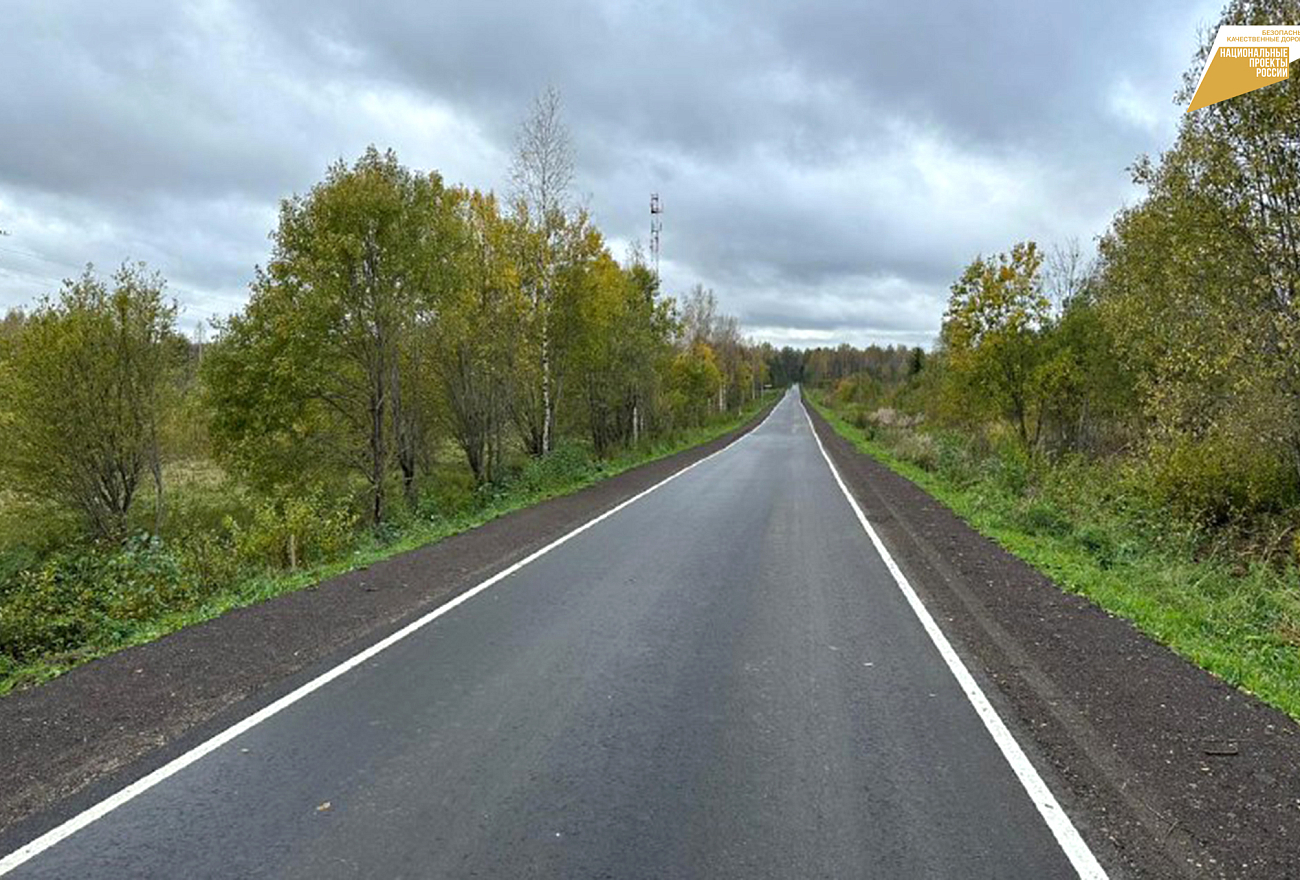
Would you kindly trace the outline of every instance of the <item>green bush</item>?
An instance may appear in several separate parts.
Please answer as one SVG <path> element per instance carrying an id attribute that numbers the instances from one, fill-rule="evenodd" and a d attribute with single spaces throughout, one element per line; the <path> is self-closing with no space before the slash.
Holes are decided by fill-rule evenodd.
<path id="1" fill-rule="evenodd" d="M 207 596 L 236 583 L 241 575 L 243 566 L 234 545 L 233 537 L 228 530 L 213 531 L 204 529 L 187 533 L 176 541 L 181 568 L 193 580 L 196 590 L 202 595 Z"/>
<path id="2" fill-rule="evenodd" d="M 98 544 L 70 549 L 51 556 L 40 565 L 16 574 L 0 593 L 0 652 L 19 659 L 45 652 L 73 650 L 89 642 L 111 642 L 119 640 L 137 624 L 192 605 L 199 595 L 192 580 L 186 576 L 176 551 L 154 536 L 138 535 L 111 549 Z"/>
<path id="3" fill-rule="evenodd" d="M 1208 437 L 1195 440 L 1179 438 L 1152 446 L 1149 462 L 1150 489 L 1159 501 L 1173 508 L 1178 515 L 1200 523 L 1220 524 L 1285 510 L 1297 503 L 1297 488 L 1295 474 L 1287 462 L 1279 461 L 1262 447 L 1230 438 Z"/>
<path id="4" fill-rule="evenodd" d="M 230 517 L 226 522 L 236 559 L 242 564 L 263 569 L 278 570 L 327 562 L 341 557 L 354 543 L 359 517 L 349 506 L 329 496 L 319 487 L 301 496 L 264 500 L 254 506 L 251 522 L 243 526 Z"/>
<path id="5" fill-rule="evenodd" d="M 1115 561 L 1115 548 L 1113 538 L 1108 530 L 1095 524 L 1088 524 L 1077 528 L 1074 532 L 1074 537 L 1077 542 L 1092 558 L 1097 559 L 1103 568 L 1111 568 Z"/>
<path id="6" fill-rule="evenodd" d="M 241 526 L 228 516 L 225 530 L 197 529 L 171 542 L 146 534 L 134 535 L 119 545 L 106 543 L 68 548 L 49 556 L 40 564 L 7 574 L 0 582 L 0 653 L 18 661 L 49 653 L 118 644 L 145 625 L 174 613 L 185 613 L 216 593 L 235 584 L 248 569 L 287 569 L 292 552 L 298 565 L 311 565 L 337 559 L 353 545 L 358 516 L 319 490 L 301 498 L 262 502 L 254 507 L 250 522 Z"/>
<path id="7" fill-rule="evenodd" d="M 185 577 L 177 554 L 159 538 L 144 534 L 129 537 L 120 550 L 103 558 L 98 572 L 99 588 L 94 591 L 100 595 L 105 614 L 112 619 L 137 622 L 153 619 L 170 610 L 186 607 L 196 598 L 192 583 Z"/>
<path id="8" fill-rule="evenodd" d="M 510 488 L 530 493 L 544 493 L 581 482 L 595 475 L 598 466 L 594 466 L 589 451 L 580 444 L 562 443 L 545 456 L 529 459 L 520 471 L 509 480 Z"/>
<path id="9" fill-rule="evenodd" d="M 6 585 L 0 603 L 0 653 L 20 660 L 38 653 L 67 650 L 84 642 L 96 627 L 89 613 L 95 599 L 92 589 L 93 581 L 77 576 L 77 572 L 62 559 L 52 559 L 38 568 L 21 572 Z"/>

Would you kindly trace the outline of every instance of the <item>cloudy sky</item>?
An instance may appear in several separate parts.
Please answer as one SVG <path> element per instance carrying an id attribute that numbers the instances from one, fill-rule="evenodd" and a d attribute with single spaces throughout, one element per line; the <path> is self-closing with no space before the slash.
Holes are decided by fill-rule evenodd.
<path id="1" fill-rule="evenodd" d="M 630 241 L 648 239 L 648 194 L 658 190 L 664 203 L 663 274 L 670 293 L 701 281 L 754 336 L 780 344 L 895 342 L 929 344 L 938 328 L 948 285 L 969 258 L 1031 236 L 1045 243 L 1094 239 L 1117 208 L 1137 197 L 1124 170 L 1136 154 L 1168 145 L 1181 111 L 1171 100 L 1195 47 L 1197 28 L 1217 20 L 1218 2 L 1180 0 L 929 4 L 838 0 L 644 0 L 597 3 L 476 0 L 187 2 L 5 2 L 0 64 L 0 241 L 0 309 L 29 302 L 90 261 L 107 271 L 126 258 L 145 260 L 167 276 L 189 326 L 240 308 L 255 264 L 265 262 L 278 199 L 309 188 L 336 157 L 354 158 L 370 143 L 395 149 L 403 162 L 479 188 L 503 189 L 515 130 L 538 90 L 551 83 L 561 91 L 576 150 L 579 192 L 619 256 Z"/>

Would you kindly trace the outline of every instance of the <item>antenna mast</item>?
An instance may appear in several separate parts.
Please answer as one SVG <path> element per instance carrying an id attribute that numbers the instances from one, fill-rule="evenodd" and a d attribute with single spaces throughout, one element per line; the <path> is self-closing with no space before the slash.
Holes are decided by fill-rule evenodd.
<path id="1" fill-rule="evenodd" d="M 656 282 L 660 279 L 660 235 L 662 228 L 662 208 L 658 193 L 652 193 L 650 199 L 650 213 L 651 217 L 650 232 L 650 245 L 654 266 L 654 271 Z"/>

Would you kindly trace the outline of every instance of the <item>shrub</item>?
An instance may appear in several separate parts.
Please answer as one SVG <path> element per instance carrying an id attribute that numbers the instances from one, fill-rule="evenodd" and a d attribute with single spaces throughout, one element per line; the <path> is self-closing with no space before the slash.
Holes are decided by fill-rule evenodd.
<path id="1" fill-rule="evenodd" d="M 0 603 L 0 653 L 19 660 L 41 652 L 64 650 L 74 647 L 84 642 L 94 627 L 87 613 L 93 597 L 89 592 L 89 583 L 83 578 L 76 577 L 56 560 L 51 560 L 41 567 L 19 573 L 6 587 Z"/>
<path id="2" fill-rule="evenodd" d="M 1296 502 L 1296 480 L 1291 468 L 1258 446 L 1221 437 L 1195 439 L 1179 438 L 1152 446 L 1150 457 L 1150 487 L 1155 496 L 1182 516 L 1196 521 L 1220 523 L 1287 509 Z"/>
<path id="3" fill-rule="evenodd" d="M 243 564 L 274 570 L 326 562 L 338 558 L 353 545 L 359 516 L 346 505 L 328 497 L 322 489 L 316 488 L 300 496 L 264 500 L 256 505 L 250 522 L 244 527 L 228 517 L 226 525 L 230 533 L 235 557 Z"/>
<path id="4" fill-rule="evenodd" d="M 192 585 L 184 576 L 178 555 L 159 538 L 140 533 L 128 539 L 120 550 L 103 558 L 98 572 L 99 588 L 95 591 L 101 598 L 104 611 L 111 619 L 126 621 L 142 621 L 152 619 L 168 611 L 186 607 L 196 598 Z"/>
<path id="5" fill-rule="evenodd" d="M 199 597 L 193 581 L 187 577 L 176 551 L 156 537 L 137 534 L 118 546 L 92 545 L 69 549 L 51 556 L 40 565 L 17 574 L 0 594 L 0 652 L 19 659 L 45 652 L 71 650 L 92 642 L 119 641 L 134 625 L 189 606 Z"/>
<path id="6" fill-rule="evenodd" d="M 530 459 L 510 482 L 512 488 L 517 488 L 529 493 L 542 493 L 572 485 L 593 475 L 595 471 L 588 451 L 581 444 L 561 443 L 545 456 Z"/>
<path id="7" fill-rule="evenodd" d="M 181 569 L 192 579 L 197 593 L 206 596 L 235 583 L 239 577 L 242 565 L 234 545 L 233 536 L 227 531 L 200 530 L 189 533 L 177 541 Z"/>

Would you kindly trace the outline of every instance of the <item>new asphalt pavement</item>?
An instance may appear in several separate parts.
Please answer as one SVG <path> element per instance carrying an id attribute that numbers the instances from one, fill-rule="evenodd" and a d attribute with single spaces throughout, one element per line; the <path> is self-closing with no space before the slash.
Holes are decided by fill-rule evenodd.
<path id="1" fill-rule="evenodd" d="M 12 869 L 13 878 L 445 877 L 668 878 L 1052 878 L 1077 876 L 1071 863 L 864 531 L 820 451 L 796 393 L 791 393 L 757 429 L 136 795 L 97 813 L 92 821 Z"/>

